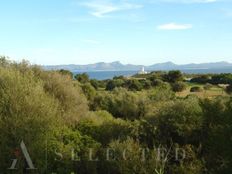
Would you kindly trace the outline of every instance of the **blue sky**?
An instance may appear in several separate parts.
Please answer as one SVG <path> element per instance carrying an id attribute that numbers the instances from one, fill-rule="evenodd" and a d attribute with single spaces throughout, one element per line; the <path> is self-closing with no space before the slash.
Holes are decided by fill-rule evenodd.
<path id="1" fill-rule="evenodd" d="M 169 61 L 179 64 L 224 61 L 232 62 L 232 0 L 19 0 L 0 1 L 0 55 L 5 55 L 14 60 L 28 59 L 31 63 L 42 64 L 84 64 L 104 61 L 105 62 L 120 61 L 124 63 L 142 64 L 146 65 Z"/>

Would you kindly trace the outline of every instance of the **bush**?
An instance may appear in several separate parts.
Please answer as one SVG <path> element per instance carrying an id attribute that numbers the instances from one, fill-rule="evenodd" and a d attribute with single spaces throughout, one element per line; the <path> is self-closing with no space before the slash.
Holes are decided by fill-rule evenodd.
<path id="1" fill-rule="evenodd" d="M 175 94 L 171 89 L 170 85 L 167 83 L 162 83 L 162 85 L 157 87 L 153 89 L 149 92 L 148 96 L 150 100 L 158 102 L 161 101 L 171 100 L 175 98 Z"/>
<path id="2" fill-rule="evenodd" d="M 133 92 L 127 90 L 123 88 L 116 88 L 115 90 L 110 93 L 98 93 L 94 99 L 93 105 L 90 107 L 94 110 L 106 110 L 112 114 L 115 117 L 134 120 L 142 117 L 146 114 L 147 110 L 147 101 L 145 97 L 144 96 L 140 96 Z"/>
<path id="3" fill-rule="evenodd" d="M 124 174 L 135 174 L 133 173 L 140 174 L 151 174 L 156 173 L 159 171 L 160 173 L 164 173 L 164 165 L 165 165 L 163 160 L 158 160 L 158 155 L 152 150 L 147 149 L 146 147 L 142 146 L 137 142 L 130 138 L 126 139 L 128 140 L 122 141 L 116 140 L 111 142 L 109 145 L 110 149 L 113 149 L 115 154 L 115 160 L 111 160 L 107 166 L 108 170 L 111 173 Z M 142 153 L 142 149 L 143 147 L 146 155 L 143 158 Z M 123 156 L 124 152 L 127 152 L 125 156 Z M 148 153 L 146 152 L 149 151 Z"/>
<path id="4" fill-rule="evenodd" d="M 35 77 L 30 69 L 25 70 L 23 74 L 19 70 L 12 67 L 10 68 L 4 68 L 0 67 L 0 96 L 1 100 L 0 105 L 0 137 L 1 141 L 0 146 L 0 150 L 1 154 L 0 159 L 0 170 L 5 172 L 9 165 L 9 159 L 12 155 L 11 151 L 20 146 L 20 142 L 23 140 L 29 150 L 30 148 L 30 155 L 33 160 L 33 162 L 37 164 L 36 168 L 37 167 L 41 169 L 39 173 L 43 173 L 44 159 L 43 151 L 46 147 L 46 141 L 53 138 L 53 134 L 57 129 L 61 127 L 61 115 L 59 112 L 59 104 L 56 99 L 52 97 L 44 91 L 43 85 L 43 81 Z"/>
<path id="5" fill-rule="evenodd" d="M 89 75 L 87 73 L 83 73 L 81 74 L 76 74 L 74 77 L 75 79 L 82 83 L 86 83 L 89 82 Z"/>
<path id="6" fill-rule="evenodd" d="M 160 79 L 156 79 L 152 80 L 151 84 L 153 85 L 151 86 L 161 86 L 164 82 Z"/>
<path id="7" fill-rule="evenodd" d="M 91 85 L 97 90 L 100 86 L 100 85 L 99 81 L 95 79 L 91 79 L 90 82 Z"/>
<path id="8" fill-rule="evenodd" d="M 194 138 L 198 138 L 199 137 L 195 137 L 195 133 L 201 129 L 202 124 L 203 120 L 202 115 L 202 110 L 198 98 L 192 97 L 190 97 L 184 100 L 179 100 L 168 102 L 164 105 L 163 105 L 159 108 L 159 112 L 154 115 L 154 116 L 149 118 L 148 121 L 157 126 L 157 130 L 158 140 L 166 144 L 170 142 L 176 142 L 182 144 L 180 143 L 187 142 L 191 142 Z"/>
<path id="9" fill-rule="evenodd" d="M 106 90 L 111 91 L 116 88 L 118 87 L 122 87 L 124 83 L 124 80 L 120 79 L 116 79 L 108 81 L 108 83 L 106 85 Z"/>
<path id="10" fill-rule="evenodd" d="M 179 81 L 183 81 L 183 75 L 181 71 L 177 70 L 172 70 L 174 71 L 169 71 L 167 75 L 166 73 L 164 76 L 164 79 L 168 82 L 174 83 L 175 82 Z"/>
<path id="11" fill-rule="evenodd" d="M 203 149 L 205 162 L 209 173 L 217 174 L 218 173 L 232 173 L 232 167 L 231 169 L 232 161 L 232 151 L 231 149 L 232 145 L 232 141 L 227 138 L 231 137 L 232 123 L 232 99 L 229 97 L 219 97 L 213 100 L 207 99 L 202 102 L 202 106 L 204 115 L 204 125 L 202 134 L 202 138 L 201 142 L 203 143 Z M 221 160 L 214 160 L 216 155 Z M 223 163 L 226 165 L 219 165 Z"/>
<path id="12" fill-rule="evenodd" d="M 177 83 L 173 83 L 172 86 L 172 90 L 175 92 L 181 92 L 185 90 L 187 86 L 186 85 L 184 82 L 175 82 Z"/>
<path id="13" fill-rule="evenodd" d="M 132 131 L 133 127 L 131 122 L 120 119 L 118 119 L 114 118 L 111 114 L 106 111 L 98 111 L 92 113 L 87 117 L 83 119 L 78 123 L 77 128 L 83 135 L 86 135 L 92 137 L 97 141 L 101 143 L 104 147 L 108 145 L 109 142 L 113 140 L 120 139 L 122 140 L 127 138 L 127 137 L 132 135 Z"/>
<path id="14" fill-rule="evenodd" d="M 150 89 L 152 87 L 151 82 L 150 80 L 140 80 L 138 81 L 142 84 L 142 88 L 145 89 Z"/>
<path id="15" fill-rule="evenodd" d="M 124 86 L 130 90 L 133 91 L 141 91 L 143 87 L 144 86 L 140 83 L 141 82 L 136 79 L 131 79 L 133 80 L 127 80 Z"/>
<path id="16" fill-rule="evenodd" d="M 41 74 L 40 77 L 43 81 L 44 85 L 44 89 L 50 96 L 56 98 L 59 103 L 60 113 L 62 113 L 62 116 L 67 123 L 73 124 L 77 123 L 79 119 L 87 114 L 88 110 L 88 104 L 87 100 L 82 91 L 79 85 L 79 83 L 74 83 L 71 79 L 56 72 L 47 72 Z"/>
<path id="17" fill-rule="evenodd" d="M 205 91 L 206 90 L 211 90 L 209 89 L 213 88 L 213 85 L 208 83 L 204 86 Z"/>
<path id="18" fill-rule="evenodd" d="M 226 92 L 230 94 L 232 93 L 232 84 L 228 85 L 226 88 Z"/>
<path id="19" fill-rule="evenodd" d="M 73 78 L 73 73 L 71 71 L 62 69 L 58 71 L 60 74 L 69 76 L 72 80 Z"/>
<path id="20" fill-rule="evenodd" d="M 205 84 L 209 82 L 210 82 L 211 78 L 209 75 L 203 75 L 196 77 L 192 78 L 190 82 L 194 83 L 198 83 Z"/>
<path id="21" fill-rule="evenodd" d="M 198 86 L 195 86 L 191 88 L 190 91 L 191 92 L 202 92 L 204 90 L 202 88 Z"/>
<path id="22" fill-rule="evenodd" d="M 82 84 L 81 87 L 83 92 L 89 101 L 92 101 L 94 98 L 96 94 L 96 91 L 94 87 L 89 83 L 84 83 L 86 84 Z"/>

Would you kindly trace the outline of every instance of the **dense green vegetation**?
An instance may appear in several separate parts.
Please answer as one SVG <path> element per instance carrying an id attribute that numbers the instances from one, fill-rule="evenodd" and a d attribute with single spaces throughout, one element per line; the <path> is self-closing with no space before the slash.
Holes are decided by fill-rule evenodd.
<path id="1" fill-rule="evenodd" d="M 0 60 L 0 173 L 8 173 L 13 159 L 18 158 L 16 174 L 26 173 L 28 167 L 23 155 L 17 152 L 23 139 L 36 169 L 29 173 L 59 173 L 64 174 L 68 173 L 87 174 L 153 174 L 232 174 L 232 100 L 231 95 L 232 74 L 210 75 L 192 75 L 192 79 L 186 81 L 186 76 L 179 71 L 161 72 L 154 72 L 144 75 L 136 75 L 130 78 L 116 77 L 114 79 L 101 81 L 90 79 L 87 74 L 74 75 L 70 72 L 65 70 L 55 71 L 45 71 L 24 61 L 20 63 L 12 62 L 3 57 Z M 201 92 L 208 95 L 207 91 L 219 91 L 218 95 L 199 97 L 195 94 Z M 195 91 L 190 93 L 190 89 L 200 89 Z M 227 91 L 226 95 L 221 95 L 223 91 Z M 183 91 L 187 95 L 180 95 Z M 177 156 L 178 151 L 183 152 Z M 221 87 L 220 84 L 227 85 Z"/>

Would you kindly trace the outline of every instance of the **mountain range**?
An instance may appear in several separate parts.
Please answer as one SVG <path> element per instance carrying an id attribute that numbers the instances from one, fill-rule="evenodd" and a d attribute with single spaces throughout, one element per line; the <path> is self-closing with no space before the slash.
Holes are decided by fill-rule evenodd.
<path id="1" fill-rule="evenodd" d="M 195 63 L 189 64 L 179 65 L 172 62 L 167 62 L 154 64 L 149 66 L 139 65 L 127 64 L 123 64 L 119 61 L 115 61 L 115 62 L 108 63 L 102 62 L 92 64 L 82 65 L 68 64 L 70 65 L 51 65 L 43 66 L 44 69 L 49 70 L 56 70 L 63 69 L 73 71 L 138 71 L 142 69 L 143 66 L 147 71 L 164 70 L 184 70 L 199 69 L 203 70 L 204 69 L 232 69 L 232 63 L 226 62 L 225 61 L 219 62 L 207 63 L 193 64 Z"/>

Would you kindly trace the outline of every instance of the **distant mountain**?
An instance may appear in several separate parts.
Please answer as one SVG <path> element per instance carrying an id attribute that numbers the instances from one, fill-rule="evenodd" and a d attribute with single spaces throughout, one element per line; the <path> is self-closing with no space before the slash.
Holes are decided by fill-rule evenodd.
<path id="1" fill-rule="evenodd" d="M 143 67 L 147 70 L 151 71 L 154 70 L 182 70 L 201 69 L 228 69 L 232 68 L 232 63 L 224 62 L 205 63 L 197 64 L 191 64 L 179 65 L 175 64 L 172 62 L 168 62 L 160 63 L 148 66 L 139 65 L 127 64 L 123 64 L 118 61 L 117 61 L 109 63 L 101 62 L 93 64 L 81 65 L 76 65 L 72 64 L 68 65 L 59 65 L 43 66 L 44 69 L 49 70 L 55 70 L 64 69 L 72 71 L 139 71 Z"/>
<path id="2" fill-rule="evenodd" d="M 55 70 L 64 69 L 72 71 L 116 71 L 139 70 L 143 67 L 143 65 L 139 65 L 127 64 L 125 65 L 119 62 L 120 61 L 114 61 L 116 62 L 107 63 L 103 62 L 99 62 L 94 64 L 80 65 L 72 65 L 74 64 L 66 65 L 54 65 L 44 66 L 43 65 L 44 69 L 51 70 Z"/>
<path id="3" fill-rule="evenodd" d="M 149 66 L 146 67 L 147 70 L 167 70 L 174 69 L 178 69 L 178 65 L 177 65 L 172 62 L 166 62 L 164 63 L 160 63 Z"/>

